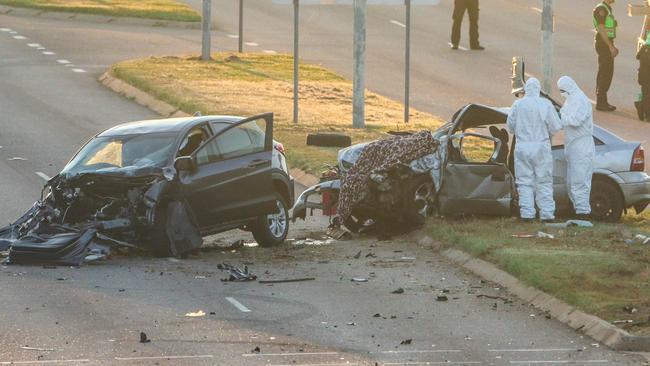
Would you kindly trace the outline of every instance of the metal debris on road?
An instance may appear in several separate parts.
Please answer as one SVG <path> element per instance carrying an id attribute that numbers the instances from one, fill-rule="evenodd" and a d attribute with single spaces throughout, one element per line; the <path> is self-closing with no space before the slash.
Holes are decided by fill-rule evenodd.
<path id="1" fill-rule="evenodd" d="M 284 283 L 301 282 L 308 281 L 312 281 L 316 279 L 312 277 L 308 277 L 306 278 L 299 278 L 289 279 L 269 280 L 263 280 L 257 281 L 261 284 L 269 284 Z"/>
<path id="2" fill-rule="evenodd" d="M 190 312 L 185 314 L 186 317 L 202 317 L 206 315 L 206 314 L 203 310 L 199 310 L 195 312 Z"/>
<path id="3" fill-rule="evenodd" d="M 568 220 L 568 221 L 561 223 L 547 223 L 546 226 L 548 227 L 557 228 L 578 227 L 591 228 L 595 225 L 589 221 L 585 220 Z"/>
<path id="4" fill-rule="evenodd" d="M 41 351 L 45 351 L 50 352 L 55 351 L 55 349 L 41 348 L 36 347 L 22 346 L 23 347 L 19 347 L 24 350 Z"/>
<path id="5" fill-rule="evenodd" d="M 537 237 L 539 238 L 550 239 L 555 239 L 555 236 L 551 234 L 546 233 L 541 231 L 540 231 L 537 233 Z"/>
<path id="6" fill-rule="evenodd" d="M 360 251 L 352 257 L 356 258 L 354 259 L 359 259 L 361 257 L 362 251 Z"/>
<path id="7" fill-rule="evenodd" d="M 257 277 L 249 272 L 246 265 L 243 270 L 226 263 L 222 264 L 218 264 L 217 267 L 218 269 L 226 271 L 230 274 L 228 278 L 222 279 L 223 282 L 243 282 L 256 281 Z"/>
<path id="8" fill-rule="evenodd" d="M 142 332 L 140 332 L 140 343 L 147 343 L 151 342 L 150 338 L 149 340 L 146 333 Z"/>
<path id="9" fill-rule="evenodd" d="M 448 301 L 448 297 L 445 295 L 438 295 L 436 299 L 436 301 L 443 302 L 444 302 Z"/>
<path id="10" fill-rule="evenodd" d="M 412 343 L 412 339 L 407 339 L 402 341 L 401 340 L 400 345 L 411 345 Z"/>
<path id="11" fill-rule="evenodd" d="M 394 294 L 402 294 L 406 291 L 404 289 L 400 287 L 390 293 Z"/>
<path id="12" fill-rule="evenodd" d="M 611 323 L 616 324 L 631 324 L 635 322 L 632 320 L 616 320 Z"/>

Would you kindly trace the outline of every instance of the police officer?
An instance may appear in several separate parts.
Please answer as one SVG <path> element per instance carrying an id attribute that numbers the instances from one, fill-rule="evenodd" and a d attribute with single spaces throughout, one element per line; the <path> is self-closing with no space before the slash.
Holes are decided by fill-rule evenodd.
<path id="1" fill-rule="evenodd" d="M 479 0 L 454 0 L 453 23 L 452 28 L 451 39 L 452 49 L 457 50 L 458 48 L 461 36 L 461 27 L 465 12 L 468 11 L 470 26 L 469 26 L 470 46 L 471 50 L 484 50 L 484 47 L 480 46 L 479 39 L 478 21 L 479 17 Z"/>
<path id="2" fill-rule="evenodd" d="M 600 111 L 614 111 L 616 107 L 608 104 L 607 93 L 611 85 L 614 71 L 614 58 L 618 55 L 619 51 L 614 45 L 614 40 L 616 37 L 617 22 L 612 11 L 612 6 L 616 0 L 604 0 L 593 9 L 593 20 L 594 26 L 597 32 L 595 38 L 595 47 L 598 57 L 598 71 L 596 85 L 597 102 L 596 109 Z"/>

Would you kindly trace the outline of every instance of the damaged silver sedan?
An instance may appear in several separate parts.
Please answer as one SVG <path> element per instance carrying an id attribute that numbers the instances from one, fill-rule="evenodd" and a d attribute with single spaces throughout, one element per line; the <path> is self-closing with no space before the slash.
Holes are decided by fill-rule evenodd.
<path id="1" fill-rule="evenodd" d="M 293 210 L 293 219 L 305 218 L 309 210 L 323 210 L 324 214 L 333 216 L 353 232 L 362 230 L 364 226 L 380 223 L 401 226 L 405 224 L 420 225 L 428 215 L 435 213 L 450 216 L 466 214 L 508 216 L 517 214 L 517 191 L 515 186 L 514 151 L 516 143 L 505 129 L 507 110 L 474 104 L 470 104 L 458 111 L 449 123 L 432 132 L 427 131 L 438 143 L 437 148 L 415 159 L 379 169 L 369 174 L 363 194 L 357 195 L 350 212 L 341 217 L 335 216 L 341 205 L 339 198 L 344 192 L 347 175 L 360 161 L 367 160 L 363 151 L 379 142 L 359 144 L 339 151 L 337 166 L 322 176 L 321 183 L 308 189 L 298 198 Z M 642 212 L 650 202 L 650 177 L 645 171 L 644 151 L 640 142 L 628 142 L 595 125 L 596 163 L 593 177 L 591 201 L 593 219 L 615 223 L 628 208 L 634 208 L 637 213 Z M 558 135 L 553 141 L 555 199 L 558 213 L 571 214 L 571 205 L 566 188 L 566 166 L 562 135 Z"/>
<path id="2" fill-rule="evenodd" d="M 114 246 L 138 246 L 149 249 L 160 255 L 181 256 L 201 246 L 203 236 L 237 228 L 251 231 L 261 246 L 272 246 L 283 242 L 288 232 L 288 209 L 292 203 L 293 181 L 289 175 L 282 145 L 273 140 L 273 115 L 269 113 L 249 118 L 222 116 L 208 116 L 133 122 L 114 127 L 95 136 L 80 149 L 60 173 L 47 182 L 41 197 L 28 212 L 11 225 L 0 229 L 0 250 L 9 250 L 9 263 L 48 263 L 78 265 L 85 260 L 102 257 Z"/>

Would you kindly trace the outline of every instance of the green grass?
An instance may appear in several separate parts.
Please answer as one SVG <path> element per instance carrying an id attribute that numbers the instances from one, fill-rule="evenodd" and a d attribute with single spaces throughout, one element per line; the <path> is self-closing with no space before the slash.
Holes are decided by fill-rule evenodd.
<path id="1" fill-rule="evenodd" d="M 354 143 L 381 138 L 390 130 L 402 130 L 435 129 L 443 122 L 435 116 L 412 110 L 412 123 L 405 125 L 401 122 L 403 105 L 371 92 L 366 92 L 366 129 L 352 129 L 352 82 L 318 65 L 300 63 L 300 124 L 292 124 L 293 100 L 293 57 L 286 55 L 245 54 L 219 53 L 213 55 L 214 61 L 204 62 L 195 57 L 157 57 L 121 62 L 112 67 L 112 73 L 119 78 L 190 114 L 200 110 L 204 114 L 252 115 L 271 111 L 275 114 L 274 137 L 285 145 L 290 166 L 302 169 L 317 175 L 325 164 L 335 164 L 338 149 L 306 146 L 306 134 L 317 132 L 336 132 L 350 134 Z"/>
<path id="2" fill-rule="evenodd" d="M 553 295 L 581 309 L 610 321 L 632 319 L 636 325 L 624 326 L 629 331 L 650 336 L 650 246 L 644 246 L 638 243 L 628 244 L 634 235 L 640 233 L 650 233 L 649 214 L 638 215 L 626 215 L 620 224 L 598 224 L 592 229 L 579 228 L 551 229 L 539 224 L 524 224 L 510 218 L 474 218 L 458 220 L 446 219 L 434 219 L 427 228 L 433 236 L 450 247 L 454 247 L 491 262 L 528 284 Z M 536 234 L 538 230 L 555 235 L 555 240 L 536 238 L 515 238 L 513 234 L 524 233 Z M 633 315 L 626 311 L 626 306 L 638 309 Z"/>
<path id="3" fill-rule="evenodd" d="M 175 0 L 0 0 L 0 5 L 31 8 L 49 11 L 56 11 L 95 14 L 122 17 L 132 17 L 174 21 L 199 22 L 201 19 L 200 15 L 190 7 Z"/>

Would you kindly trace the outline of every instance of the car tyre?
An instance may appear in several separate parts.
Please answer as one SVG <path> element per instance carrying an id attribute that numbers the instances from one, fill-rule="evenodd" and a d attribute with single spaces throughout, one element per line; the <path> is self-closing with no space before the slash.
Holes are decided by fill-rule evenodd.
<path id="1" fill-rule="evenodd" d="M 614 223 L 619 221 L 622 215 L 624 208 L 623 200 L 617 186 L 613 183 L 602 179 L 594 179 L 591 191 L 590 201 L 592 212 L 591 216 L 594 220 L 598 221 Z"/>
<path id="2" fill-rule="evenodd" d="M 329 133 L 318 133 L 316 134 L 308 134 L 306 144 L 311 146 L 334 147 L 346 147 L 351 146 L 352 141 L 350 136 L 341 134 Z"/>
<path id="3" fill-rule="evenodd" d="M 285 198 L 276 192 L 276 203 L 278 211 L 274 213 L 258 217 L 251 227 L 251 231 L 254 238 L 261 247 L 270 247 L 282 244 L 288 235 L 289 227 L 289 210 Z"/>
<path id="4" fill-rule="evenodd" d="M 410 226 L 415 227 L 419 227 L 423 225 L 428 217 L 432 214 L 434 206 L 435 188 L 431 177 L 427 174 L 420 174 L 409 179 L 406 184 L 403 191 L 403 201 L 406 205 L 403 207 L 404 213 L 405 223 Z"/>

